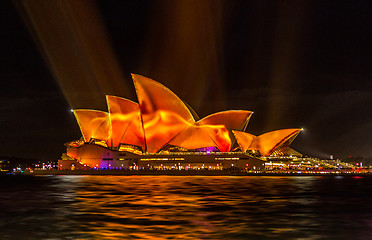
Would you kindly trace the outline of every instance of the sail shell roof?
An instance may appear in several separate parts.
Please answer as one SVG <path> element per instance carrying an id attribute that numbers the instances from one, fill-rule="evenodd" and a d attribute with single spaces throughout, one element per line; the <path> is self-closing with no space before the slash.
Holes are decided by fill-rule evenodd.
<path id="1" fill-rule="evenodd" d="M 197 125 L 223 125 L 228 129 L 235 130 L 244 131 L 247 124 L 253 112 L 249 111 L 241 110 L 228 110 L 230 111 L 225 111 L 219 112 L 209 115 L 198 121 L 197 120 Z"/>
<path id="2" fill-rule="evenodd" d="M 98 139 L 105 142 L 107 146 L 117 148 L 122 144 L 126 144 L 138 146 L 148 153 L 156 153 L 168 144 L 187 149 L 199 149 L 209 147 L 216 147 L 222 152 L 230 151 L 232 144 L 231 136 L 234 136 L 242 151 L 258 150 L 262 156 L 268 156 L 279 148 L 286 149 L 297 135 L 301 129 L 283 129 L 270 132 L 257 136 L 244 132 L 246 127 L 253 112 L 244 110 L 229 110 L 215 113 L 196 121 L 193 117 L 198 115 L 173 92 L 161 84 L 149 78 L 140 75 L 132 74 L 133 79 L 139 103 L 120 97 L 108 95 L 106 97 L 108 108 L 108 112 L 80 109 L 74 111 L 85 142 L 89 142 L 92 139 Z M 229 135 L 231 130 L 234 135 Z"/>
<path id="3" fill-rule="evenodd" d="M 107 141 L 109 137 L 110 131 L 110 127 L 109 114 L 106 112 L 95 110 L 78 109 L 80 110 L 74 110 L 75 119 L 76 118 L 83 136 L 85 142 L 89 142 L 91 138 L 98 139 L 105 141 Z"/>
<path id="4" fill-rule="evenodd" d="M 107 95 L 106 97 L 109 113 L 111 127 L 110 132 L 110 139 L 109 146 L 117 147 L 121 144 L 129 144 L 139 146 L 145 149 L 145 142 L 143 129 L 141 119 L 140 111 L 138 103 L 136 103 L 127 99 L 119 97 Z"/>
<path id="5" fill-rule="evenodd" d="M 284 145 L 287 147 L 294 139 L 299 133 L 302 129 L 282 129 L 273 131 L 257 136 L 248 133 L 236 131 L 233 131 L 234 136 L 235 136 L 240 147 L 242 151 L 253 150 L 258 150 L 262 156 L 269 156 L 273 152 L 280 147 Z"/>

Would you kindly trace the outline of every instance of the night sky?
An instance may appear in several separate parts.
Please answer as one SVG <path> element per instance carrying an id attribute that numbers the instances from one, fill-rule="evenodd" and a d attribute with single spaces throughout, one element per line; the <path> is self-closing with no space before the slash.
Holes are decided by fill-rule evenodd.
<path id="1" fill-rule="evenodd" d="M 140 74 L 161 82 L 186 102 L 202 117 L 221 110 L 240 109 L 255 111 L 246 130 L 254 135 L 285 128 L 305 128 L 290 146 L 309 156 L 328 158 L 332 153 L 337 159 L 352 155 L 372 158 L 372 1 L 234 1 L 192 0 L 142 1 L 138 0 L 76 1 L 52 1 L 30 0 L 26 1 L 1 1 L 0 115 L 0 156 L 10 156 L 56 160 L 65 149 L 63 143 L 81 138 L 78 126 L 70 109 L 85 108 L 105 110 L 105 94 L 112 94 L 136 101 L 135 91 L 129 73 Z"/>

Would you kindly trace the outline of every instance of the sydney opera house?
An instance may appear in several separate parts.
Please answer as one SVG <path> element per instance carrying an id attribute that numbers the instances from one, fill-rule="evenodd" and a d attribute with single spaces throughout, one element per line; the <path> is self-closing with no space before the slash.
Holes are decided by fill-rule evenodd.
<path id="1" fill-rule="evenodd" d="M 73 111 L 79 125 L 82 135 L 81 139 L 66 143 L 66 151 L 59 162 L 59 169 L 186 169 L 215 169 L 238 168 L 250 170 L 259 170 L 263 168 L 267 157 L 278 156 L 302 155 L 289 147 L 289 146 L 302 129 L 285 129 L 273 131 L 257 136 L 245 132 L 248 122 L 253 112 L 244 110 L 232 110 L 215 113 L 201 119 L 197 115 L 190 107 L 171 91 L 160 83 L 140 75 L 132 74 L 138 100 L 138 103 L 116 96 L 106 96 L 108 112 L 94 110 L 78 109 Z"/>

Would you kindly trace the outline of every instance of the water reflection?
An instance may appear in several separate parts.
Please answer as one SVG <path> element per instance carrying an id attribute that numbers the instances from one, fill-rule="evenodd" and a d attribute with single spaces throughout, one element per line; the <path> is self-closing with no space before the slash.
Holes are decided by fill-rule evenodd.
<path id="1" fill-rule="evenodd" d="M 372 238 L 372 208 L 369 203 L 372 199 L 371 187 L 372 178 L 357 179 L 348 177 L 341 178 L 335 177 L 210 177 L 192 176 L 188 177 L 166 176 L 58 176 L 36 177 L 16 176 L 2 178 L 0 192 L 1 213 L 0 224 L 2 232 L 1 239 L 160 239 L 351 239 L 365 239 Z"/>

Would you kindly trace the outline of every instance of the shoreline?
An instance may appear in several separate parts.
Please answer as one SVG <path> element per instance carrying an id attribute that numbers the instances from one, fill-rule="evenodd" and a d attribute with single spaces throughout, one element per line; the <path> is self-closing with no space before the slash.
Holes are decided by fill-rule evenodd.
<path id="1" fill-rule="evenodd" d="M 26 171 L 21 175 L 31 175 L 35 176 L 44 175 L 94 175 L 98 176 L 102 175 L 109 176 L 133 176 L 137 175 L 144 176 L 162 176 L 160 175 L 169 176 L 372 176 L 372 172 L 350 172 L 332 171 L 306 172 L 302 172 L 298 171 L 294 172 L 244 172 L 237 170 L 129 170 L 112 169 L 108 170 L 30 170 Z"/>

